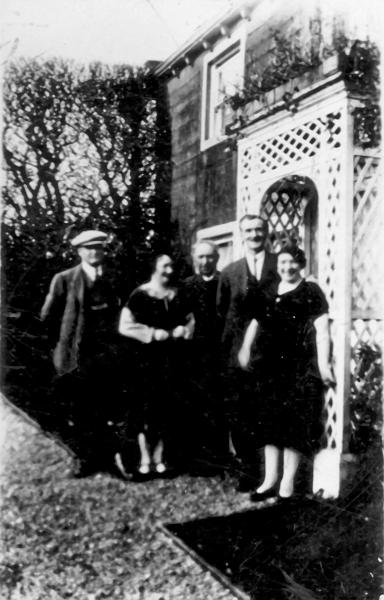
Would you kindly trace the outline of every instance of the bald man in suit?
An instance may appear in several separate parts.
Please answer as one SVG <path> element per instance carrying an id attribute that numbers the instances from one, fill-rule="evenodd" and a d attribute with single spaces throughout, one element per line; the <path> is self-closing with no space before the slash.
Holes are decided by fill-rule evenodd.
<path id="1" fill-rule="evenodd" d="M 220 273 L 216 270 L 219 257 L 217 246 L 209 240 L 202 240 L 195 243 L 192 249 L 192 256 L 195 273 L 184 281 L 181 292 L 185 295 L 185 300 L 195 318 L 195 329 L 192 342 L 191 381 L 193 388 L 193 396 L 191 404 L 191 418 L 194 423 L 194 430 L 200 432 L 196 436 L 193 452 L 194 463 L 196 472 L 206 473 L 225 468 L 228 462 L 228 450 L 226 429 L 220 390 L 219 364 L 220 342 L 220 325 L 217 312 L 216 301 L 217 291 Z"/>

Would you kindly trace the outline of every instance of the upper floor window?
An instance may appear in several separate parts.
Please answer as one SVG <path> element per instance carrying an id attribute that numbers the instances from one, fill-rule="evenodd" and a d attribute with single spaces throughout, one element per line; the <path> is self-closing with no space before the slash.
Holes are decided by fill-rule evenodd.
<path id="1" fill-rule="evenodd" d="M 244 66 L 244 38 L 243 29 L 239 29 L 236 33 L 232 34 L 230 38 L 219 43 L 215 49 L 207 54 L 204 61 L 203 75 L 202 116 L 201 147 L 203 149 L 220 141 L 225 137 L 225 129 L 230 111 L 229 105 L 225 101 L 225 97 L 233 94 L 241 88 L 243 82 Z"/>

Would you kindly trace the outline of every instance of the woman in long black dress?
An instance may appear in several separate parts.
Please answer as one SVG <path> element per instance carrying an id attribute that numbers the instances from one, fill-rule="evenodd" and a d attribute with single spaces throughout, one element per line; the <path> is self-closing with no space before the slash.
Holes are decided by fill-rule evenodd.
<path id="1" fill-rule="evenodd" d="M 320 448 L 320 441 L 323 431 L 321 416 L 323 404 L 324 387 L 333 383 L 333 376 L 330 361 L 330 343 L 328 319 L 328 304 L 318 284 L 302 279 L 301 272 L 305 265 L 305 254 L 295 245 L 287 245 L 279 252 L 277 267 L 281 279 L 269 298 L 260 299 L 255 303 L 254 318 L 245 335 L 244 342 L 239 354 L 240 365 L 244 368 L 251 367 L 255 381 L 255 408 L 257 437 L 264 447 L 265 461 L 265 478 L 253 496 L 270 494 L 278 481 L 279 452 L 283 450 L 283 474 L 278 491 L 279 497 L 288 498 L 294 493 L 294 481 L 301 455 L 310 455 Z"/>
<path id="2" fill-rule="evenodd" d="M 181 387 L 186 364 L 187 352 L 184 342 L 192 337 L 194 322 L 193 314 L 189 314 L 176 289 L 171 284 L 173 265 L 171 258 L 164 254 L 155 259 L 150 280 L 133 291 L 121 314 L 119 326 L 119 332 L 124 336 L 138 340 L 140 344 L 139 352 L 141 365 L 141 383 L 137 393 L 139 399 L 135 415 L 140 455 L 139 473 L 146 476 L 153 467 L 157 473 L 164 473 L 166 469 L 164 457 L 164 449 L 171 440 L 177 426 L 175 422 L 181 407 Z"/>

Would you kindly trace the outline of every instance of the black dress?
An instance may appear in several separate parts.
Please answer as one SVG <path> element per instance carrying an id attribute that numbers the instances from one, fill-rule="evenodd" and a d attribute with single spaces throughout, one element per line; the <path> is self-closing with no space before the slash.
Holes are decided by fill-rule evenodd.
<path id="1" fill-rule="evenodd" d="M 295 289 L 279 295 L 276 288 L 269 297 L 265 299 L 263 309 L 259 301 L 257 313 L 253 316 L 258 320 L 259 326 L 251 360 L 254 383 L 253 415 L 256 419 L 256 438 L 260 446 L 271 444 L 281 448 L 293 448 L 307 455 L 319 449 L 323 432 L 322 415 L 324 387 L 319 372 L 317 360 L 316 333 L 313 320 L 328 312 L 328 305 L 323 293 L 317 284 L 303 280 Z"/>
<path id="2" fill-rule="evenodd" d="M 168 445 L 175 441 L 176 436 L 180 428 L 180 420 L 182 412 L 184 385 L 188 368 L 188 352 L 189 342 L 183 339 L 169 339 L 165 341 L 153 341 L 147 344 L 137 342 L 137 350 L 139 361 L 139 376 L 136 396 L 135 419 L 137 432 L 145 432 L 150 441 L 154 442 L 160 438 L 164 440 Z M 131 312 L 136 322 L 158 329 L 163 329 L 170 332 L 178 326 L 188 324 L 188 310 L 178 293 L 172 298 L 159 298 L 152 295 L 144 288 L 137 288 L 131 295 L 126 305 Z"/>

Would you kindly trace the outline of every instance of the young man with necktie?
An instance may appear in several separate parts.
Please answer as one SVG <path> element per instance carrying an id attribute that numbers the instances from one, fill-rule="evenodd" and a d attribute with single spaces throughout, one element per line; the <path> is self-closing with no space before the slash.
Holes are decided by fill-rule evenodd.
<path id="1" fill-rule="evenodd" d="M 250 314 L 250 309 L 252 302 L 256 302 L 260 293 L 266 293 L 279 278 L 277 274 L 277 263 L 276 256 L 265 248 L 268 237 L 268 222 L 259 215 L 246 214 L 239 221 L 240 233 L 244 248 L 244 256 L 223 269 L 219 281 L 217 299 L 218 312 L 222 327 L 221 346 L 222 366 L 223 376 L 225 381 L 227 412 L 234 448 L 238 457 L 242 459 L 245 464 L 248 460 L 248 456 L 254 455 L 252 436 L 252 423 L 245 423 L 244 412 L 244 403 L 247 396 L 247 386 L 248 382 L 247 373 L 239 369 L 238 354 L 242 344 L 244 333 L 251 319 Z M 252 487 L 253 481 L 248 481 L 249 477 L 243 477 L 240 482 L 240 488 L 246 490 Z M 249 426 L 248 432 L 243 428 Z"/>

